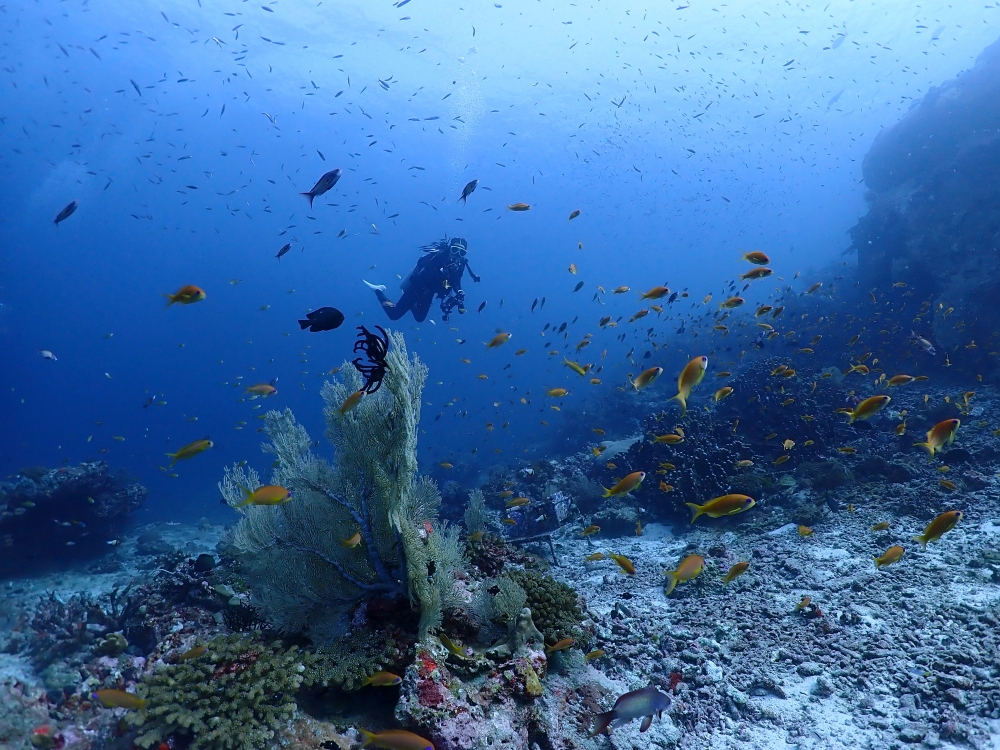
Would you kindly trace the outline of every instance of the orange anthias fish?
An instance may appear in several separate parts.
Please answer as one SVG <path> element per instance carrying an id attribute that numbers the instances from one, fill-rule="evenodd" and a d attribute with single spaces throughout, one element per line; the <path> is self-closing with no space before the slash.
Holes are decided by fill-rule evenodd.
<path id="1" fill-rule="evenodd" d="M 684 439 L 681 435 L 670 433 L 662 435 L 656 436 L 654 434 L 653 443 L 672 445 L 677 444 L 684 441 Z"/>
<path id="2" fill-rule="evenodd" d="M 734 391 L 733 387 L 729 386 L 724 387 L 719 389 L 715 394 L 714 398 L 716 402 L 720 401 L 725 398 L 732 394 Z"/>
<path id="3" fill-rule="evenodd" d="M 651 299 L 659 299 L 669 294 L 670 290 L 665 286 L 656 286 L 640 294 L 640 300 Z"/>
<path id="4" fill-rule="evenodd" d="M 945 533 L 954 527 L 960 521 L 963 516 L 962 511 L 956 510 L 945 512 L 936 517 L 925 529 L 922 535 L 913 536 L 913 540 L 920 541 L 926 549 L 927 544 L 938 539 Z"/>
<path id="5" fill-rule="evenodd" d="M 164 296 L 169 300 L 166 306 L 167 308 L 175 303 L 186 305 L 201 301 L 206 298 L 206 294 L 204 290 L 194 285 L 184 285 L 176 293 L 172 294 L 164 293 Z"/>
<path id="6" fill-rule="evenodd" d="M 743 561 L 735 564 L 728 571 L 724 579 L 724 584 L 727 584 L 734 580 L 745 572 L 749 567 L 751 563 Z"/>
<path id="7" fill-rule="evenodd" d="M 362 686 L 374 686 L 378 687 L 385 686 L 392 686 L 400 684 L 403 678 L 393 673 L 384 671 L 380 671 L 364 678 L 362 682 Z"/>
<path id="8" fill-rule="evenodd" d="M 568 637 L 560 640 L 550 646 L 545 646 L 545 651 L 546 655 L 550 655 L 556 652 L 570 648 L 576 641 L 572 638 Z"/>
<path id="9" fill-rule="evenodd" d="M 490 342 L 486 343 L 486 348 L 491 349 L 496 348 L 507 342 L 511 337 L 512 333 L 502 332 L 496 335 Z"/>
<path id="10" fill-rule="evenodd" d="M 867 419 L 872 416 L 888 404 L 892 397 L 885 395 L 877 395 L 868 398 L 860 402 L 853 410 L 849 410 L 845 412 L 848 417 L 848 423 L 852 423 L 856 420 L 862 420 Z"/>
<path id="11" fill-rule="evenodd" d="M 290 491 L 282 486 L 272 485 L 262 486 L 253 491 L 240 485 L 239 487 L 243 495 L 244 501 L 233 507 L 240 508 L 248 505 L 269 506 L 282 504 L 292 499 Z"/>
<path id="12" fill-rule="evenodd" d="M 751 252 L 743 254 L 742 259 L 750 262 L 756 265 L 766 265 L 770 263 L 770 259 L 763 251 L 751 251 Z"/>
<path id="13" fill-rule="evenodd" d="M 648 386 L 662 373 L 663 369 L 662 367 L 652 367 L 639 374 L 632 383 L 632 384 L 636 391 L 642 390 Z"/>
<path id="14" fill-rule="evenodd" d="M 362 740 L 361 748 L 372 746 L 386 750 L 436 750 L 431 742 L 415 734 L 405 730 L 386 730 L 374 733 L 363 729 L 358 729 Z"/>
<path id="15" fill-rule="evenodd" d="M 762 268 L 756 268 L 740 275 L 741 280 L 754 280 L 768 277 L 773 273 L 772 269 L 760 267 Z"/>
<path id="16" fill-rule="evenodd" d="M 523 203 L 516 203 L 508 205 L 508 210 L 516 212 L 520 212 L 527 211 L 531 209 L 531 205 L 521 202 Z"/>
<path id="17" fill-rule="evenodd" d="M 685 503 L 692 511 L 692 525 L 702 514 L 714 518 L 738 514 L 755 506 L 755 499 L 742 494 L 727 494 L 708 501 L 701 506 L 694 503 Z"/>
<path id="18" fill-rule="evenodd" d="M 338 409 L 338 411 L 341 415 L 345 415 L 356 407 L 360 402 L 365 393 L 364 388 L 349 395 Z"/>
<path id="19" fill-rule="evenodd" d="M 277 389 L 271 384 L 263 383 L 247 387 L 245 392 L 254 394 L 254 396 L 266 397 L 277 394 Z"/>
<path id="20" fill-rule="evenodd" d="M 671 399 L 676 400 L 681 404 L 682 413 L 682 417 L 686 414 L 687 406 L 687 402 L 694 387 L 701 383 L 707 370 L 708 362 L 707 355 L 693 358 L 683 369 L 678 378 L 678 394 Z"/>
<path id="21" fill-rule="evenodd" d="M 625 556 L 618 554 L 609 552 L 609 556 L 618 564 L 622 571 L 629 575 L 635 575 L 636 571 L 632 562 Z"/>
<path id="22" fill-rule="evenodd" d="M 930 458 L 932 461 L 935 453 L 945 447 L 950 445 L 954 442 L 957 431 L 961 424 L 960 420 L 955 418 L 945 420 L 936 424 L 932 429 L 927 432 L 925 442 L 916 443 L 914 447 L 921 447 L 928 452 Z"/>
<path id="23" fill-rule="evenodd" d="M 895 545 L 888 548 L 886 552 L 880 557 L 873 558 L 877 569 L 883 566 L 894 563 L 901 559 L 905 551 L 903 547 L 898 545 Z"/>
<path id="24" fill-rule="evenodd" d="M 624 495 L 638 488 L 646 476 L 645 472 L 637 471 L 629 474 L 614 485 L 611 489 L 603 488 L 603 497 L 608 498 L 620 495 Z"/>
<path id="25" fill-rule="evenodd" d="M 175 453 L 166 453 L 167 456 L 172 458 L 171 467 L 178 461 L 192 458 L 202 452 L 214 446 L 214 443 L 208 439 L 197 440 L 181 448 Z"/>
<path id="26" fill-rule="evenodd" d="M 672 571 L 665 571 L 664 573 L 668 578 L 668 583 L 665 593 L 666 597 L 670 595 L 678 583 L 687 582 L 697 577 L 704 570 L 704 558 L 695 554 L 691 554 L 683 559 L 676 570 Z"/>
<path id="27" fill-rule="evenodd" d="M 92 694 L 92 698 L 100 703 L 107 708 L 123 708 L 131 710 L 136 710 L 144 708 L 148 705 L 148 700 L 142 699 L 135 695 L 122 690 L 112 689 L 103 689 L 97 691 Z"/>

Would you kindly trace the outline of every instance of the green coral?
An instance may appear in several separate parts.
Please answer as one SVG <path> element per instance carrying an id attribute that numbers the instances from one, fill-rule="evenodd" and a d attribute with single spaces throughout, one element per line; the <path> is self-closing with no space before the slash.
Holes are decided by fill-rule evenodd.
<path id="1" fill-rule="evenodd" d="M 524 590 L 535 626 L 543 633 L 547 644 L 552 645 L 567 637 L 573 638 L 578 646 L 585 648 L 589 643 L 590 635 L 582 626 L 584 616 L 579 604 L 579 598 L 575 590 L 549 576 L 527 570 L 517 570 L 510 573 L 510 577 Z"/>
<path id="2" fill-rule="evenodd" d="M 428 370 L 417 357 L 409 358 L 402 335 L 391 332 L 387 373 L 380 391 L 364 396 L 353 410 L 341 414 L 340 406 L 363 386 L 360 374 L 346 361 L 342 369 L 342 381 L 323 385 L 327 436 L 336 450 L 333 464 L 312 455 L 310 437 L 289 410 L 267 412 L 264 428 L 272 442 L 263 449 L 277 458 L 271 483 L 289 488 L 293 500 L 279 506 L 237 508 L 243 518 L 226 542 L 234 552 L 237 569 L 251 592 L 254 604 L 272 625 L 285 632 L 308 631 L 312 639 L 322 643 L 342 634 L 347 617 L 359 601 L 379 596 L 409 595 L 411 604 L 419 610 L 421 637 L 440 623 L 442 609 L 455 604 L 454 576 L 464 564 L 457 531 L 437 522 L 440 493 L 432 480 L 417 477 L 416 446 L 421 394 Z M 219 488 L 234 509 L 241 501 L 240 484 L 252 490 L 260 484 L 238 466 L 228 470 Z M 360 543 L 352 546 L 342 542 L 360 533 Z"/>
<path id="3" fill-rule="evenodd" d="M 185 663 L 161 668 L 143 678 L 135 690 L 138 696 L 149 701 L 145 708 L 126 717 L 125 721 L 140 730 L 134 744 L 142 748 L 148 748 L 165 740 L 172 734 L 190 737 L 190 750 L 252 750 L 266 746 L 280 724 L 292 718 L 296 710 L 294 695 L 302 681 L 303 663 L 296 647 L 284 649 L 279 641 L 269 644 L 237 635 L 217 637 L 209 643 L 205 654 Z"/>
<path id="4" fill-rule="evenodd" d="M 402 665 L 412 660 L 412 646 L 394 633 L 369 629 L 358 629 L 304 655 L 305 671 L 303 675 L 303 685 L 307 687 L 328 687 L 332 685 L 348 690 L 360 689 L 365 678 L 390 666 Z"/>

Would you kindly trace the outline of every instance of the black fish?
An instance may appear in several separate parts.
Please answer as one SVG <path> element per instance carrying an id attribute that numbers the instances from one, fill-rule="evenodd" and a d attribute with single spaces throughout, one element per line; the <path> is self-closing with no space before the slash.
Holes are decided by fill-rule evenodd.
<path id="1" fill-rule="evenodd" d="M 334 187 L 337 183 L 342 175 L 342 171 L 338 168 L 324 174 L 309 192 L 299 193 L 308 197 L 310 201 L 310 208 L 312 208 L 314 198 L 324 194 Z"/>
<path id="2" fill-rule="evenodd" d="M 535 298 L 531 306 L 531 312 L 533 312 L 538 303 L 538 298 Z"/>
<path id="3" fill-rule="evenodd" d="M 291 248 L 291 243 L 287 243 L 281 247 L 275 257 L 280 260 L 280 258 L 288 252 Z"/>
<path id="4" fill-rule="evenodd" d="M 484 300 L 480 305 L 478 308 L 477 312 L 482 312 L 485 308 L 488 302 Z"/>
<path id="5" fill-rule="evenodd" d="M 546 297 L 543 296 L 541 300 L 541 304 L 540 309 L 544 308 L 545 300 L 546 302 Z"/>
<path id="6" fill-rule="evenodd" d="M 575 287 L 573 291 L 576 292 L 583 288 L 585 282 L 581 281 L 575 286 Z"/>
<path id="7" fill-rule="evenodd" d="M 466 184 L 459 199 L 465 204 L 467 203 L 467 197 L 473 193 L 478 185 L 478 180 L 474 179 Z"/>
<path id="8" fill-rule="evenodd" d="M 333 330 L 339 327 L 345 321 L 345 316 L 338 310 L 332 307 L 322 307 L 307 314 L 306 320 L 298 320 L 301 329 L 308 329 L 312 332 L 316 332 Z"/>
<path id="9" fill-rule="evenodd" d="M 155 394 L 154 396 L 149 396 L 143 405 L 144 410 L 145 409 L 154 402 L 155 398 Z"/>
<path id="10" fill-rule="evenodd" d="M 137 94 L 141 96 L 141 90 L 139 86 L 134 80 L 135 79 L 130 79 L 130 82 L 133 86 L 137 92 Z"/>
<path id="11" fill-rule="evenodd" d="M 71 202 L 63 209 L 59 212 L 54 221 L 57 226 L 63 221 L 73 214 L 77 210 L 79 203 L 75 200 Z"/>

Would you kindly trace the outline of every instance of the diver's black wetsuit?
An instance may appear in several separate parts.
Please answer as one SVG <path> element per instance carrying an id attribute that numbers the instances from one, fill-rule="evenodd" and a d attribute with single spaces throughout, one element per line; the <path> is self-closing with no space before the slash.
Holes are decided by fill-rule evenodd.
<path id="1" fill-rule="evenodd" d="M 467 242 L 461 238 L 444 241 L 423 248 L 425 255 L 421 257 L 414 269 L 402 283 L 403 294 L 394 304 L 382 291 L 376 290 L 376 295 L 390 320 L 398 320 L 410 311 L 417 322 L 423 322 L 426 318 L 435 295 L 441 299 L 442 320 L 447 321 L 453 309 L 457 307 L 460 313 L 464 313 L 464 292 L 461 287 L 463 275 L 467 268 L 474 282 L 481 281 L 469 266 L 466 256 Z"/>

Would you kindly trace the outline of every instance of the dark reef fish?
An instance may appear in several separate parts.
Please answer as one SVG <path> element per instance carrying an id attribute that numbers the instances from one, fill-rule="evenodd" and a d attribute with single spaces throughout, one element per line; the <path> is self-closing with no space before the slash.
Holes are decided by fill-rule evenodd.
<path id="1" fill-rule="evenodd" d="M 301 329 L 308 329 L 312 332 L 317 332 L 333 330 L 337 328 L 344 322 L 345 318 L 342 312 L 332 307 L 322 307 L 307 314 L 305 320 L 298 320 Z"/>
<path id="2" fill-rule="evenodd" d="M 654 715 L 660 715 L 671 706 L 671 700 L 669 696 L 661 692 L 652 684 L 642 689 L 629 692 L 619 697 L 611 711 L 599 714 L 594 717 L 594 727 L 590 734 L 592 737 L 604 732 L 613 721 L 627 722 L 637 718 L 644 718 L 640 727 L 640 732 L 646 732 L 651 724 Z"/>
<path id="3" fill-rule="evenodd" d="M 462 204 L 467 204 L 467 197 L 473 193 L 478 185 L 479 180 L 475 179 L 467 183 L 463 189 L 461 195 L 459 199 L 464 203 Z"/>
<path id="4" fill-rule="evenodd" d="M 53 222 L 58 226 L 61 222 L 65 220 L 75 212 L 79 205 L 78 201 L 73 200 L 57 214 Z"/>
<path id="5" fill-rule="evenodd" d="M 281 247 L 275 257 L 280 261 L 280 258 L 284 255 L 288 253 L 291 248 L 291 243 L 287 243 Z"/>
<path id="6" fill-rule="evenodd" d="M 310 208 L 312 208 L 314 198 L 323 195 L 335 186 L 341 177 L 342 173 L 341 169 L 337 168 L 324 174 L 316 183 L 310 191 L 301 193 L 300 194 L 308 197 L 310 202 Z"/>

